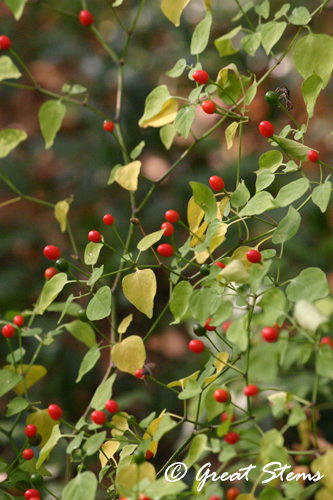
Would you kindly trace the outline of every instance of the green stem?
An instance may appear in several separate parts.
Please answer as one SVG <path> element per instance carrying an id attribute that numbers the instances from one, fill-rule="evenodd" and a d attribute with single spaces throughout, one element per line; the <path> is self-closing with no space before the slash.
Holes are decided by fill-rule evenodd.
<path id="1" fill-rule="evenodd" d="M 100 43 L 104 49 L 110 56 L 114 62 L 115 62 L 118 66 L 120 61 L 118 56 L 114 50 L 109 47 L 109 46 L 105 41 L 94 25 L 92 25 L 91 24 L 90 29 L 94 34 L 97 39 Z"/>

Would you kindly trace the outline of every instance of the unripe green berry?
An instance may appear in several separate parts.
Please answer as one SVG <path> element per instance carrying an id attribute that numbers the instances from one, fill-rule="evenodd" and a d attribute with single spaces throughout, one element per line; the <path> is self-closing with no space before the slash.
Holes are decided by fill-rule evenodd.
<path id="1" fill-rule="evenodd" d="M 87 319 L 86 310 L 82 309 L 78 311 L 78 319 L 83 322 L 86 322 L 88 318 Z"/>
<path id="2" fill-rule="evenodd" d="M 204 336 L 206 335 L 207 331 L 205 327 L 198 324 L 195 324 L 193 327 L 193 332 L 198 336 Z"/>
<path id="3" fill-rule="evenodd" d="M 68 268 L 69 268 L 69 264 L 67 260 L 63 258 L 59 258 L 55 263 L 55 266 L 58 271 L 63 272 L 67 272 Z"/>
<path id="4" fill-rule="evenodd" d="M 200 268 L 200 273 L 204 276 L 208 276 L 210 273 L 210 268 L 209 264 L 205 263 L 207 264 L 203 264 Z"/>
<path id="5" fill-rule="evenodd" d="M 136 450 L 133 455 L 134 462 L 138 465 L 142 464 L 145 460 L 145 454 L 141 451 Z"/>
<path id="6" fill-rule="evenodd" d="M 267 91 L 269 92 L 266 92 L 265 97 L 266 102 L 273 106 L 278 104 L 278 96 L 275 92 L 271 91 Z"/>

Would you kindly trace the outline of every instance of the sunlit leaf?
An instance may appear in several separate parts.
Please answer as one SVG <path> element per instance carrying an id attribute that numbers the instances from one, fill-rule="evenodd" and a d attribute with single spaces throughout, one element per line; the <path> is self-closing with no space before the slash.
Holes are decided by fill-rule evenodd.
<path id="1" fill-rule="evenodd" d="M 53 448 L 57 445 L 58 441 L 61 437 L 61 433 L 59 427 L 59 423 L 52 428 L 52 432 L 49 439 L 48 440 L 41 450 L 39 456 L 36 466 L 37 469 L 41 466 L 48 457 Z"/>
<path id="2" fill-rule="evenodd" d="M 60 130 L 63 119 L 66 113 L 66 106 L 59 100 L 49 100 L 43 104 L 39 110 L 38 116 L 41 130 L 43 136 L 45 141 L 45 149 L 51 148 L 54 142 L 57 132 Z"/>
<path id="3" fill-rule="evenodd" d="M 0 158 L 6 157 L 11 151 L 17 147 L 19 143 L 27 139 L 28 135 L 25 131 L 16 129 L 8 128 L 10 129 L 4 129 L 0 131 Z"/>
<path id="4" fill-rule="evenodd" d="M 134 273 L 128 275 L 123 278 L 122 283 L 123 291 L 126 298 L 141 312 L 145 314 L 150 318 L 152 317 L 153 313 L 154 298 L 156 294 L 156 278 L 154 272 L 150 269 L 141 270 L 137 269 Z"/>
<path id="5" fill-rule="evenodd" d="M 54 210 L 55 217 L 56 219 L 59 223 L 61 232 L 65 232 L 66 231 L 67 223 L 67 216 L 69 209 L 69 205 L 68 201 L 64 200 L 56 203 Z"/>
<path id="6" fill-rule="evenodd" d="M 133 314 L 130 314 L 124 318 L 121 322 L 118 327 L 118 333 L 122 334 L 126 332 L 133 319 Z"/>
<path id="7" fill-rule="evenodd" d="M 178 112 L 179 104 L 176 99 L 170 98 L 164 104 L 161 110 L 155 115 L 146 120 L 140 121 L 140 127 L 143 128 L 152 127 L 157 128 L 174 122 Z"/>
<path id="8" fill-rule="evenodd" d="M 179 26 L 180 22 L 180 18 L 183 11 L 186 6 L 189 2 L 191 0 L 162 0 L 161 9 L 164 14 L 176 27 Z"/>
<path id="9" fill-rule="evenodd" d="M 101 465 L 102 469 L 108 462 L 108 458 L 111 464 L 112 462 L 113 457 L 120 445 L 119 441 L 113 440 L 109 440 L 104 443 L 101 448 L 102 451 L 99 452 L 99 458 Z"/>
<path id="10" fill-rule="evenodd" d="M 141 165 L 141 161 L 135 160 L 137 161 L 132 162 L 127 165 L 118 168 L 115 174 L 115 181 L 125 189 L 131 191 L 136 191 L 138 187 L 138 178 L 140 171 Z"/>
<path id="11" fill-rule="evenodd" d="M 144 344 L 140 336 L 133 335 L 129 337 L 114 345 L 111 353 L 112 359 L 115 365 L 119 370 L 135 375 L 136 370 L 142 368 L 144 364 L 146 357 L 146 352 Z"/>

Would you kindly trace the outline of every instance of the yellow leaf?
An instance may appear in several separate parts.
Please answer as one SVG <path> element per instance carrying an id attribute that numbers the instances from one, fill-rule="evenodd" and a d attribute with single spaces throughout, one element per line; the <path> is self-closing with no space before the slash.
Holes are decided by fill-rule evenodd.
<path id="1" fill-rule="evenodd" d="M 224 214 L 225 209 L 228 204 L 230 199 L 226 196 L 222 198 L 220 202 L 217 202 L 218 211 L 217 212 L 216 218 L 217 218 L 221 221 Z"/>
<path id="2" fill-rule="evenodd" d="M 28 369 L 30 365 L 22 365 L 16 366 L 16 371 L 12 365 L 7 365 L 3 368 L 10 371 L 15 372 L 21 375 L 24 373 L 24 376 L 27 390 L 35 383 L 43 377 L 48 372 L 43 366 L 39 365 L 32 365 L 27 373 L 25 373 Z M 24 385 L 22 380 L 14 388 L 20 396 L 24 393 Z"/>
<path id="3" fill-rule="evenodd" d="M 333 495 L 328 488 L 321 488 L 315 495 L 315 500 L 333 500 Z"/>
<path id="4" fill-rule="evenodd" d="M 232 63 L 230 64 L 219 71 L 216 83 L 222 87 L 224 87 L 225 84 L 228 76 L 228 71 L 230 70 L 234 71 L 234 72 L 239 79 L 239 72 L 236 65 L 233 63 Z"/>
<path id="5" fill-rule="evenodd" d="M 130 314 L 122 320 L 118 328 L 118 333 L 121 334 L 125 333 L 127 331 L 128 327 L 129 326 L 133 319 L 133 314 Z"/>
<path id="6" fill-rule="evenodd" d="M 246 257 L 247 252 L 251 249 L 251 247 L 243 246 L 244 247 L 240 247 L 234 251 L 233 255 L 232 253 L 231 261 L 236 260 L 238 260 L 242 262 L 244 266 L 249 271 L 253 264 L 248 261 Z"/>
<path id="7" fill-rule="evenodd" d="M 32 424 L 36 426 L 38 433 L 42 436 L 42 440 L 39 446 L 40 446 L 42 449 L 49 439 L 52 433 L 53 427 L 59 424 L 59 422 L 52 419 L 49 415 L 47 409 L 41 410 L 38 409 L 37 411 L 30 414 L 27 418 L 27 425 Z"/>
<path id="8" fill-rule="evenodd" d="M 206 10 L 212 10 L 211 0 L 204 0 L 204 5 Z"/>
<path id="9" fill-rule="evenodd" d="M 69 209 L 69 204 L 65 199 L 64 201 L 60 201 L 55 205 L 54 212 L 56 220 L 58 221 L 60 225 L 60 229 L 63 234 L 66 230 L 67 222 L 67 216 Z"/>
<path id="10" fill-rule="evenodd" d="M 233 260 L 216 276 L 220 277 L 220 276 L 224 277 L 229 281 L 233 281 L 239 283 L 248 283 L 249 273 L 248 271 L 240 260 Z"/>
<path id="11" fill-rule="evenodd" d="M 125 189 L 131 191 L 136 191 L 138 187 L 138 178 L 140 171 L 141 165 L 141 161 L 135 160 L 137 161 L 132 162 L 125 166 L 119 167 L 116 172 L 115 176 L 115 180 Z"/>
<path id="12" fill-rule="evenodd" d="M 205 232 L 208 226 L 208 222 L 205 222 L 194 232 L 195 236 L 193 236 L 191 241 L 190 244 L 191 247 L 196 246 L 197 246 L 203 242 L 204 242 L 205 238 L 205 235 L 203 238 L 203 235 Z"/>
<path id="13" fill-rule="evenodd" d="M 169 387 L 174 387 L 179 386 L 184 390 L 189 379 L 197 380 L 200 371 L 198 371 L 185 378 L 174 381 L 166 385 Z"/>
<path id="14" fill-rule="evenodd" d="M 116 367 L 121 371 L 135 375 L 135 371 L 143 367 L 146 357 L 146 352 L 144 344 L 142 339 L 138 336 L 133 335 L 128 337 L 122 341 L 114 345 L 111 353 L 112 359 Z"/>
<path id="15" fill-rule="evenodd" d="M 197 231 L 204 216 L 204 210 L 194 202 L 194 196 L 192 196 L 189 201 L 188 204 L 187 212 L 187 216 L 189 227 L 192 232 L 196 232 Z"/>
<path id="16" fill-rule="evenodd" d="M 227 224 L 223 223 L 221 223 L 212 238 L 209 246 L 211 254 L 218 246 L 222 244 L 225 239 L 225 235 L 227 231 Z M 203 252 L 199 253 L 195 253 L 196 261 L 200 264 L 201 264 L 206 261 L 209 255 L 209 254 L 208 250 L 204 250 Z M 200 239 L 205 240 L 205 236 Z"/>
<path id="17" fill-rule="evenodd" d="M 146 269 L 142 270 L 136 269 L 135 273 L 123 277 L 122 286 L 125 297 L 141 312 L 145 314 L 150 318 L 152 317 L 153 313 L 154 298 L 156 294 L 156 278 L 154 272 L 150 269 Z"/>
<path id="18" fill-rule="evenodd" d="M 110 423 L 115 426 L 115 428 L 111 430 L 111 434 L 113 437 L 118 436 L 122 436 L 126 430 L 130 429 L 129 428 L 127 420 L 128 414 L 125 412 L 118 412 L 120 413 L 114 415 Z"/>
<path id="19" fill-rule="evenodd" d="M 172 98 L 165 102 L 160 112 L 148 119 L 138 124 L 142 128 L 146 128 L 150 126 L 153 127 L 158 128 L 173 122 L 178 112 L 178 106 L 179 108 L 178 101 Z"/>
<path id="20" fill-rule="evenodd" d="M 239 123 L 235 121 L 230 124 L 225 131 L 225 135 L 227 143 L 227 149 L 229 149 L 232 147 L 234 140 L 234 139 Z"/>
<path id="21" fill-rule="evenodd" d="M 106 465 L 108 461 L 106 457 L 110 459 L 112 459 L 120 444 L 118 441 L 113 440 L 109 440 L 104 443 L 101 448 L 102 451 L 99 452 L 99 458 L 101 465 L 102 468 Z"/>
<path id="22" fill-rule="evenodd" d="M 149 424 L 148 428 L 143 437 L 143 440 L 153 439 L 152 438 L 157 431 L 160 424 L 164 417 L 166 410 L 165 408 L 157 418 L 156 418 Z M 158 441 L 151 441 L 148 450 L 152 452 L 155 457 L 156 454 L 158 445 Z"/>
<path id="23" fill-rule="evenodd" d="M 154 467 L 150 462 L 145 462 L 139 465 L 133 464 L 126 467 L 118 468 L 117 471 L 115 485 L 119 495 L 123 497 L 128 495 L 132 487 L 146 478 L 152 483 L 156 481 L 156 472 Z"/>
<path id="24" fill-rule="evenodd" d="M 321 479 L 321 483 L 333 493 L 333 478 L 332 474 L 333 462 L 333 450 L 328 450 L 325 454 L 320 456 L 313 461 L 310 466 L 312 473 L 314 474 L 318 473 L 325 476 Z"/>
<path id="25" fill-rule="evenodd" d="M 162 0 L 161 9 L 164 14 L 176 27 L 179 26 L 180 22 L 180 17 L 184 9 L 189 2 L 191 0 Z"/>
<path id="26" fill-rule="evenodd" d="M 215 374 L 210 376 L 205 379 L 205 383 L 210 383 L 214 381 L 219 375 L 223 369 L 226 365 L 225 363 L 226 363 L 229 357 L 229 353 L 227 352 L 220 352 L 217 356 L 213 364 L 214 367 L 215 365 L 216 370 Z"/>

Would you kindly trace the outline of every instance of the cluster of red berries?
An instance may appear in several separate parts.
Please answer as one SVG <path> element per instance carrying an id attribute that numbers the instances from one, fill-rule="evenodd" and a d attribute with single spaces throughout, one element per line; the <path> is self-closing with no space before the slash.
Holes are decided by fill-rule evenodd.
<path id="1" fill-rule="evenodd" d="M 96 410 L 91 413 L 91 418 L 94 423 L 98 425 L 103 425 L 106 421 L 106 414 L 102 411 L 101 411 Z M 108 412 L 113 414 L 118 412 L 119 408 L 118 403 L 114 400 L 107 400 L 105 404 L 105 407 Z"/>
<path id="2" fill-rule="evenodd" d="M 37 433 L 37 428 L 35 425 L 31 424 L 30 424 L 26 426 L 25 431 L 26 436 L 30 439 L 35 437 Z M 22 453 L 22 457 L 26 460 L 30 460 L 34 457 L 34 453 L 32 449 L 28 448 L 25 448 Z"/>
<path id="3" fill-rule="evenodd" d="M 179 219 L 179 213 L 174 210 L 168 210 L 165 214 L 165 218 L 166 222 L 161 225 L 161 229 L 165 229 L 164 236 L 172 236 L 174 232 L 174 227 L 172 224 L 177 222 Z M 174 248 L 171 244 L 166 243 L 160 244 L 157 248 L 157 252 L 164 257 L 171 257 L 174 252 Z"/>
<path id="4" fill-rule="evenodd" d="M 15 329 L 13 325 L 7 324 L 3 326 L 2 331 L 3 336 L 7 338 L 11 338 L 13 337 L 15 333 Z M 19 328 L 23 326 L 25 321 L 23 317 L 20 315 L 16 315 L 13 320 L 13 323 Z"/>

